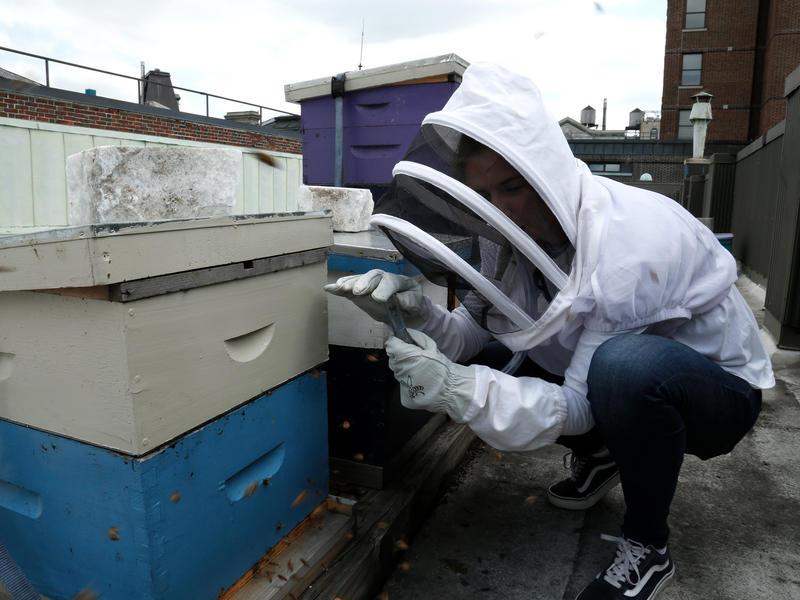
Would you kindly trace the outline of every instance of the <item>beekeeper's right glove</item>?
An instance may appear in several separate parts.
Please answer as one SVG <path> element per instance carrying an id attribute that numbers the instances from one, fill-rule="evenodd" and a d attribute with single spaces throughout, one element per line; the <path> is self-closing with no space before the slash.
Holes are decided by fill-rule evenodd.
<path id="1" fill-rule="evenodd" d="M 353 302 L 373 319 L 390 324 L 387 309 L 387 301 L 394 295 L 396 304 L 408 326 L 418 327 L 425 323 L 430 313 L 430 302 L 422 293 L 421 287 L 417 281 L 407 276 L 389 273 L 378 269 L 373 269 L 364 274 L 342 277 L 334 283 L 323 286 L 326 292 L 347 298 Z"/>

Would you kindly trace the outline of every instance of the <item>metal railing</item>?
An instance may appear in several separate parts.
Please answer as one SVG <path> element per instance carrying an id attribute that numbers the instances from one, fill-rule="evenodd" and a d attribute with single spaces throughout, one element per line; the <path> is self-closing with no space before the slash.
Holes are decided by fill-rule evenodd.
<path id="1" fill-rule="evenodd" d="M 142 78 L 123 74 L 53 58 L 0 46 L 0 51 L 8 52 L 37 59 L 44 61 L 45 75 L 45 86 L 50 88 L 50 63 L 54 63 L 68 66 L 113 76 L 137 82 L 137 91 L 140 105 L 143 101 L 142 94 L 145 83 L 149 86 L 156 85 L 201 95 L 205 97 L 206 117 L 210 117 L 209 108 L 209 98 L 213 98 L 256 108 L 259 112 L 259 123 L 263 122 L 263 110 L 293 116 L 299 116 L 294 113 L 254 103 L 222 96 L 194 89 L 160 83 Z"/>

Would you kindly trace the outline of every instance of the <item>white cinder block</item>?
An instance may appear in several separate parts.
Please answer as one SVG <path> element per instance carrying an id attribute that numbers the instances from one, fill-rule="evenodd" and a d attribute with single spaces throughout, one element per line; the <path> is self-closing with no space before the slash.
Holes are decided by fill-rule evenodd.
<path id="1" fill-rule="evenodd" d="M 371 193 L 368 189 L 345 188 L 316 186 L 300 186 L 298 193 L 298 210 L 302 211 L 323 210 L 328 209 L 333 212 L 333 231 L 344 232 L 357 232 L 369 230 L 369 221 L 374 205 Z"/>
<path id="2" fill-rule="evenodd" d="M 93 223 L 117 223 L 201 217 L 232 214 L 235 205 L 237 184 L 242 179 L 241 152 L 237 150 L 216 148 L 112 146 L 100 146 L 67 157 L 68 221 L 70 225 L 81 225 Z"/>

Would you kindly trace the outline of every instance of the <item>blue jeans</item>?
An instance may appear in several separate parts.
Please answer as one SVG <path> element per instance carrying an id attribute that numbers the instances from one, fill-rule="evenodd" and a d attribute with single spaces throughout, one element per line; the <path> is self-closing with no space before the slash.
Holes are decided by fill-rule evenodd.
<path id="1" fill-rule="evenodd" d="M 751 388 L 747 382 L 725 371 L 714 362 L 685 345 L 667 338 L 649 335 L 621 335 L 602 344 L 593 356 L 587 380 L 588 397 L 597 426 L 584 436 L 561 437 L 558 441 L 580 453 L 590 453 L 606 445 L 619 468 L 626 509 L 623 526 L 624 535 L 646 544 L 664 546 L 668 537 L 667 519 L 685 452 L 705 460 L 730 452 L 755 423 L 761 407 L 761 391 Z"/>

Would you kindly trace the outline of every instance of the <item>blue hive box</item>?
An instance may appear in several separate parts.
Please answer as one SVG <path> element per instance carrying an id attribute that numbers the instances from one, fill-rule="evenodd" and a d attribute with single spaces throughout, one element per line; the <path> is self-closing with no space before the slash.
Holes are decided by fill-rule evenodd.
<path id="1" fill-rule="evenodd" d="M 0 538 L 39 592 L 54 600 L 69 599 L 82 589 L 92 589 L 104 600 L 211 599 L 233 583 L 327 496 L 328 466 L 327 444 L 326 379 L 315 371 L 295 379 L 188 434 L 157 452 L 136 458 L 13 423 L 0 420 Z"/>

